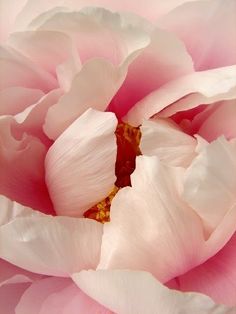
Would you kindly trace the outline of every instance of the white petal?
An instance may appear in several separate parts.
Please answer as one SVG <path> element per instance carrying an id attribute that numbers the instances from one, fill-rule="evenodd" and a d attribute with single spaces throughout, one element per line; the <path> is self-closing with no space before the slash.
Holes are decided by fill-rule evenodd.
<path id="1" fill-rule="evenodd" d="M 116 270 L 112 271 L 83 271 L 78 274 L 74 274 L 73 278 L 76 283 L 86 294 L 111 310 L 118 314 L 160 314 L 210 314 L 234 314 L 235 310 L 220 305 L 216 305 L 209 297 L 196 293 L 182 293 L 174 290 L 170 290 L 161 284 L 153 277 L 149 273 L 143 272 L 134 272 L 123 270 Z"/>
<path id="2" fill-rule="evenodd" d="M 115 181 L 115 165 L 117 148 L 116 147 L 116 140 L 114 132 L 118 121 L 113 113 L 106 113 L 100 112 L 90 109 L 74 122 L 56 141 L 47 153 L 46 160 L 46 180 L 51 198 L 54 204 L 56 212 L 59 214 L 77 216 L 82 216 L 85 211 L 98 202 L 107 196 L 112 189 Z"/>
<path id="3" fill-rule="evenodd" d="M 100 254 L 100 249 L 102 233 L 102 224 L 92 220 L 84 219 L 79 219 L 67 217 L 54 217 L 46 215 L 44 216 L 27 216 L 17 218 L 4 225 L 0 226 L 0 257 L 24 269 L 37 273 L 56 276 L 67 276 L 73 272 L 96 267 Z"/>
<path id="4" fill-rule="evenodd" d="M 149 156 L 156 156 L 163 162 L 170 165 L 175 166 L 188 166 L 191 161 L 195 155 L 196 141 L 194 138 L 186 134 L 176 125 L 170 121 L 166 120 L 158 119 L 153 120 L 149 120 L 144 121 L 141 127 L 141 132 L 142 134 L 140 146 L 142 154 Z"/>
<path id="5" fill-rule="evenodd" d="M 183 273 L 198 264 L 201 257 L 200 253 L 204 242 L 204 237 L 201 222 L 198 216 L 180 198 L 184 170 L 182 168 L 165 166 L 155 157 L 142 156 L 137 158 L 136 163 L 136 169 L 131 177 L 132 187 L 124 188 L 117 194 L 112 203 L 111 210 L 111 222 L 104 224 L 104 230 L 99 268 L 117 268 L 147 270 L 156 276 L 160 281 L 164 282 L 174 277 L 178 274 Z"/>
<path id="6" fill-rule="evenodd" d="M 206 146 L 195 159 L 185 174 L 185 178 L 183 196 L 188 203 L 201 217 L 206 225 L 206 228 L 211 231 L 215 229 L 225 215 L 236 202 L 236 159 L 233 148 L 231 146 L 223 137 Z"/>

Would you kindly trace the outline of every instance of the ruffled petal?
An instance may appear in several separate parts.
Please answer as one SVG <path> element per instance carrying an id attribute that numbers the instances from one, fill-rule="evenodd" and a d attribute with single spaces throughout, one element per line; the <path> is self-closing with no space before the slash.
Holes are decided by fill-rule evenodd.
<path id="1" fill-rule="evenodd" d="M 55 78 L 50 74 L 44 70 L 38 65 L 33 63 L 32 61 L 21 54 L 15 50 L 11 48 L 5 48 L 1 47 L 0 52 L 1 53 L 0 57 L 1 77 L 5 79 L 0 79 L 0 90 L 7 88 L 20 86 L 22 87 L 42 90 L 43 92 L 47 92 L 57 87 L 57 82 Z M 11 74 L 14 73 L 14 75 Z"/>
<path id="2" fill-rule="evenodd" d="M 122 83 L 126 74 L 125 69 L 116 68 L 106 61 L 101 59 L 93 59 L 84 65 L 79 73 L 75 76 L 70 89 L 57 103 L 48 110 L 44 127 L 45 133 L 51 138 L 55 140 L 70 124 L 83 114 L 87 109 L 92 108 L 99 110 L 105 110 L 110 101 Z"/>
<path id="3" fill-rule="evenodd" d="M 210 314 L 231 314 L 235 313 L 235 308 L 231 309 L 221 305 L 217 305 L 207 296 L 195 293 L 183 293 L 169 289 L 161 284 L 153 277 L 149 273 L 143 272 L 135 272 L 124 270 L 103 271 L 83 271 L 78 274 L 74 274 L 73 278 L 77 285 L 89 296 L 116 313 L 120 314 L 124 313 L 129 314 L 148 314 L 152 313 L 175 314 L 183 313 L 184 314 Z"/>
<path id="4" fill-rule="evenodd" d="M 128 113 L 124 120 L 125 120 L 133 125 L 138 125 L 142 123 L 143 119 L 148 119 L 158 113 L 158 117 L 169 117 L 180 111 L 185 111 L 196 107 L 200 104 L 210 104 L 218 101 L 234 99 L 236 98 L 236 66 L 231 66 L 200 72 L 195 72 L 191 74 L 172 81 L 166 84 L 137 103 Z"/>
<path id="5" fill-rule="evenodd" d="M 157 157 L 149 157 L 143 156 L 136 159 L 136 169 L 131 178 L 132 187 L 124 188 L 117 194 L 112 203 L 111 210 L 111 222 L 104 225 L 104 231 L 99 268 L 118 268 L 147 270 L 156 276 L 160 281 L 164 282 L 174 277 L 178 274 L 182 274 L 199 263 L 201 256 L 200 252 L 204 243 L 204 238 L 203 231 L 200 219 L 180 198 L 184 170 L 177 167 L 172 168 L 164 165 L 159 161 Z"/>
<path id="6" fill-rule="evenodd" d="M 90 109 L 74 122 L 55 142 L 49 150 L 46 157 L 46 181 L 56 212 L 61 215 L 67 215 L 81 217 L 85 211 L 98 202 L 105 198 L 113 188 L 116 179 L 115 174 L 115 166 L 117 149 L 116 146 L 116 140 L 114 132 L 117 125 L 117 120 L 113 113 L 106 113 L 100 112 Z"/>
<path id="7" fill-rule="evenodd" d="M 92 58 L 103 58 L 115 65 L 119 65 L 132 53 L 144 47 L 148 42 L 149 36 L 145 30 L 144 22 L 141 18 L 119 13 L 113 13 L 102 8 L 90 8 L 92 7 L 81 10 L 80 12 L 58 12 L 39 26 L 38 30 L 51 30 L 65 33 L 72 38 L 78 51 L 80 58 L 83 63 Z M 145 23 L 148 25 L 149 28 L 148 22 Z"/>
<path id="8" fill-rule="evenodd" d="M 163 30 L 157 28 L 152 31 L 150 44 L 144 49 L 140 53 L 130 65 L 128 70 L 127 77 L 116 95 L 109 106 L 109 110 L 114 111 L 119 117 L 123 117 L 136 103 L 155 90 L 158 89 L 166 83 L 179 77 L 193 72 L 193 67 L 191 58 L 188 54 L 182 42 L 177 39 L 174 35 Z M 142 78 L 145 72 L 145 80 Z"/>
<path id="9" fill-rule="evenodd" d="M 65 277 L 72 273 L 85 269 L 95 268 L 97 266 L 100 254 L 101 239 L 103 230 L 103 225 L 93 220 L 85 219 L 79 219 L 67 217 L 54 217 L 46 215 L 31 216 L 27 215 L 22 217 L 17 218 L 5 224 L 0 226 L 0 257 L 20 267 L 33 272 L 47 275 L 60 276 Z"/>
<path id="10" fill-rule="evenodd" d="M 181 6 L 159 20 L 157 24 L 168 30 L 177 34 L 177 36 L 183 40 L 194 61 L 195 67 L 198 70 L 203 70 L 236 64 L 236 41 L 232 39 L 236 37 L 236 4 L 234 0 L 215 0 L 213 1 L 198 1 Z M 227 49 L 222 49 L 222 47 L 227 47 Z"/>
<path id="11" fill-rule="evenodd" d="M 63 63 L 73 55 L 73 47 L 72 42 L 70 37 L 65 34 L 59 32 L 51 31 L 29 31 L 25 32 L 18 32 L 11 35 L 8 41 L 9 45 L 20 52 L 26 56 L 32 61 L 37 64 L 48 72 L 55 76 L 56 76 L 56 69 L 58 65 Z"/>
<path id="12" fill-rule="evenodd" d="M 172 166 L 181 166 L 185 167 L 189 165 L 195 156 L 196 140 L 192 137 L 184 133 L 179 127 L 169 120 L 157 119 L 144 121 L 140 129 L 142 135 L 140 144 L 140 148 L 143 155 L 152 156 L 156 156 L 163 162 Z"/>
<path id="13" fill-rule="evenodd" d="M 12 117 L 6 116 L 2 116 L 0 119 L 0 141 L 1 145 L 0 150 L 0 194 L 3 194 L 11 199 L 23 204 L 48 213 L 53 213 L 52 204 L 48 194 L 44 176 L 44 161 L 46 153 L 46 148 L 37 138 L 20 133 L 20 137 L 19 139 L 18 128 Z"/>

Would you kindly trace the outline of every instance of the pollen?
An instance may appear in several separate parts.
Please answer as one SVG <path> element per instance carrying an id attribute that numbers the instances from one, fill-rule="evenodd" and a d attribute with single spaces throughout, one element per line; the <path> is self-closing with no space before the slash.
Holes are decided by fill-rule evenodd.
<path id="1" fill-rule="evenodd" d="M 134 127 L 124 122 L 118 124 L 115 132 L 117 143 L 117 155 L 115 168 L 116 180 L 114 187 L 107 197 L 89 209 L 84 213 L 84 217 L 87 218 L 93 219 L 99 222 L 104 223 L 110 221 L 110 209 L 112 201 L 118 191 L 123 187 L 131 185 L 130 176 L 135 168 L 135 162 L 136 156 L 140 155 L 141 153 L 139 146 L 141 137 L 141 132 L 139 127 Z"/>

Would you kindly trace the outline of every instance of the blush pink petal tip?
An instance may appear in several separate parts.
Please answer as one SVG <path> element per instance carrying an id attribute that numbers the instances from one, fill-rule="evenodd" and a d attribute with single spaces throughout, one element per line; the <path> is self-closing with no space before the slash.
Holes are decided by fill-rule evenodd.
<path id="1" fill-rule="evenodd" d="M 183 293 L 169 289 L 157 281 L 151 274 L 144 272 L 139 272 L 124 270 L 99 270 L 97 271 L 84 271 L 73 275 L 73 279 L 82 291 L 95 300 L 113 312 L 119 314 L 125 313 L 128 314 L 148 314 L 153 313 L 174 314 L 178 314 L 182 313 L 187 314 L 234 314 L 236 309 L 221 305 L 217 305 L 207 296 L 196 293 Z"/>

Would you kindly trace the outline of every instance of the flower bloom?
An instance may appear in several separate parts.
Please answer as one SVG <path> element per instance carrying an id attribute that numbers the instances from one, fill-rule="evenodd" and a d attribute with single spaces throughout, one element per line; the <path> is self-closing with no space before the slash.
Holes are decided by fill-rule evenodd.
<path id="1" fill-rule="evenodd" d="M 236 225 L 236 44 L 234 40 L 236 31 L 235 0 L 165 1 L 150 0 L 146 3 L 98 0 L 90 1 L 41 1 L 37 6 L 33 0 L 20 0 L 13 6 L 8 0 L 2 3 L 3 20 L 1 28 L 0 136 L 0 304 L 6 314 L 21 314 L 126 313 L 130 314 L 179 313 L 235 313 L 236 301 Z"/>

